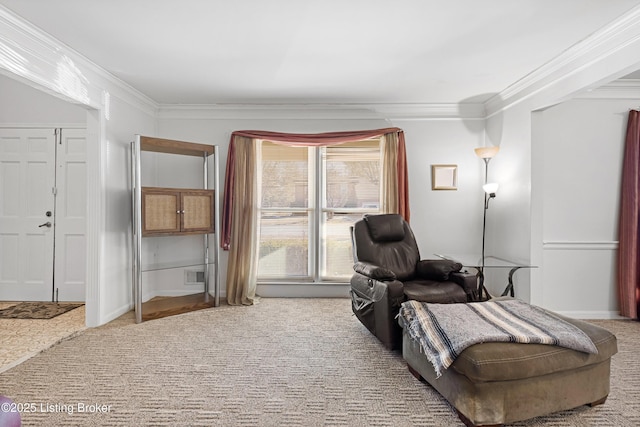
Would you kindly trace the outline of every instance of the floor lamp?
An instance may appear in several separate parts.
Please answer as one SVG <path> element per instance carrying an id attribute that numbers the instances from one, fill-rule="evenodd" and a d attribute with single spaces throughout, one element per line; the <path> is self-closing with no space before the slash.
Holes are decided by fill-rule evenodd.
<path id="1" fill-rule="evenodd" d="M 483 187 L 484 193 L 483 220 L 482 243 L 481 263 L 478 288 L 478 295 L 480 300 L 484 300 L 483 293 L 485 293 L 487 298 L 489 300 L 489 294 L 484 285 L 485 253 L 486 227 L 486 220 L 489 201 L 496 196 L 496 193 L 498 189 L 498 183 L 488 183 L 488 168 L 490 160 L 499 152 L 499 146 L 494 146 L 492 147 L 486 147 L 476 148 L 475 151 L 476 155 L 484 161 L 485 165 L 484 183 Z"/>

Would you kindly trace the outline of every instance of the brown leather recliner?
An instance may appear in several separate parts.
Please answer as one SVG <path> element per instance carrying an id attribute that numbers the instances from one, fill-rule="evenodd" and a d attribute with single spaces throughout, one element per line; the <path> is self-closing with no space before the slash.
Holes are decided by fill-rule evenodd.
<path id="1" fill-rule="evenodd" d="M 461 303 L 477 300 L 477 282 L 475 274 L 460 272 L 462 265 L 449 260 L 421 260 L 415 237 L 408 223 L 399 214 L 383 214 L 381 215 L 365 215 L 362 220 L 357 221 L 351 229 L 355 272 L 350 281 L 351 288 L 352 310 L 361 322 L 389 349 L 400 348 L 402 343 L 402 331 L 396 319 L 401 303 L 407 299 L 435 303 Z"/>

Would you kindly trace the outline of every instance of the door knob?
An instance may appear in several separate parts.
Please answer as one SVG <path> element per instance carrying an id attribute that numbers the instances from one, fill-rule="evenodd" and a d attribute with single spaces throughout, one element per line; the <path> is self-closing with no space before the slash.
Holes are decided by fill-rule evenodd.
<path id="1" fill-rule="evenodd" d="M 50 228 L 52 226 L 51 222 L 48 222 L 44 223 L 38 226 L 39 228 L 44 227 Z"/>

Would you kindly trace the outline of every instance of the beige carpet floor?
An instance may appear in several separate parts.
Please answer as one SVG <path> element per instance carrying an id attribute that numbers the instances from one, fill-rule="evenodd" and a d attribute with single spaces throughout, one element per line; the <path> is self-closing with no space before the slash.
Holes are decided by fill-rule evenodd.
<path id="1" fill-rule="evenodd" d="M 0 319 L 0 373 L 19 364 L 45 349 L 50 347 L 58 342 L 71 336 L 85 328 L 85 306 L 78 308 L 51 319 Z M 8 308 L 17 303 L 11 302 L 0 302 L 0 309 Z"/>
<path id="2" fill-rule="evenodd" d="M 258 305 L 249 307 L 220 307 L 132 325 L 130 316 L 100 328 L 85 330 L 0 375 L 0 394 L 22 404 L 35 404 L 36 412 L 23 414 L 23 426 L 212 426 L 461 426 L 460 421 L 447 403 L 429 386 L 416 380 L 407 370 L 400 354 L 388 351 L 351 315 L 349 301 L 345 299 L 262 299 Z M 596 321 L 618 335 L 620 352 L 613 358 L 611 394 L 606 404 L 592 408 L 586 406 L 516 424 L 520 426 L 639 426 L 640 419 L 640 323 L 629 321 Z M 99 409 L 105 412 L 86 412 Z"/>

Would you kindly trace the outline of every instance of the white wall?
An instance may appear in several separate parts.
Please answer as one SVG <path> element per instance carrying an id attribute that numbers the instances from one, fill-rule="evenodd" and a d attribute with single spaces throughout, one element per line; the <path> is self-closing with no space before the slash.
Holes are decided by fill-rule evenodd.
<path id="1" fill-rule="evenodd" d="M 486 253 L 525 264 L 540 266 L 539 262 L 530 253 L 532 220 L 531 215 L 532 203 L 531 180 L 531 131 L 530 112 L 525 109 L 509 109 L 487 120 L 487 145 L 495 145 L 500 147 L 500 151 L 490 162 L 491 181 L 497 182 L 500 186 L 496 198 L 491 201 L 487 214 Z M 530 276 L 538 273 L 537 269 L 521 269 L 514 276 L 515 296 L 524 300 L 536 303 L 532 298 L 530 284 Z M 501 294 L 507 282 L 507 270 L 487 270 L 486 286 L 493 295 Z"/>
<path id="2" fill-rule="evenodd" d="M 527 260 L 539 268 L 519 272 L 516 293 L 534 303 L 574 317 L 613 317 L 617 306 L 610 295 L 611 285 L 610 270 L 605 267 L 606 272 L 588 275 L 584 271 L 568 270 L 563 277 L 566 282 L 548 286 L 544 283 L 559 267 L 561 253 L 554 255 L 548 272 L 544 240 L 556 231 L 556 218 L 548 216 L 549 201 L 546 194 L 547 186 L 545 163 L 548 133 L 544 127 L 546 109 L 571 99 L 584 92 L 599 87 L 640 68 L 640 9 L 631 12 L 567 51 L 559 58 L 536 70 L 486 103 L 488 113 L 487 126 L 487 139 L 489 143 L 500 146 L 500 152 L 492 162 L 492 167 L 501 180 L 500 200 L 505 202 L 495 204 L 490 226 L 490 237 L 495 254 Z M 609 256 L 599 252 L 597 256 L 585 254 L 578 267 L 604 260 L 607 266 L 611 263 Z M 586 242 L 592 231 L 572 229 L 577 233 L 566 237 Z M 598 218 L 605 216 L 600 209 L 595 212 L 581 212 L 581 217 Z M 582 143 L 577 141 L 569 150 L 577 156 L 581 153 Z M 592 126 L 597 136 L 601 117 L 585 126 Z M 574 292 L 579 283 L 590 292 Z M 619 135 L 619 129 L 611 128 L 613 140 Z M 617 174 L 617 170 L 606 170 L 607 174 Z M 604 117 L 612 112 L 604 109 Z M 568 172 L 565 179 L 572 179 Z"/>
<path id="3" fill-rule="evenodd" d="M 433 254 L 457 254 L 480 253 L 482 240 L 483 192 L 481 188 L 484 177 L 484 163 L 474 154 L 474 149 L 484 145 L 484 120 L 472 120 L 452 119 L 446 120 L 424 119 L 422 120 L 395 120 L 394 125 L 404 129 L 406 138 L 409 176 L 409 186 L 411 209 L 411 225 L 419 245 L 422 259 L 435 258 Z M 453 191 L 431 191 L 431 164 L 456 164 L 458 168 L 458 189 Z"/>
<path id="4" fill-rule="evenodd" d="M 616 281 L 616 258 L 618 243 L 618 225 L 621 173 L 627 117 L 630 108 L 637 108 L 640 100 L 590 98 L 572 100 L 538 113 L 537 124 L 540 134 L 536 150 L 542 150 L 542 208 L 543 266 L 541 288 L 542 304 L 551 309 L 577 313 L 582 317 L 611 317 L 616 315 L 618 308 Z"/>
<path id="5" fill-rule="evenodd" d="M 128 311 L 133 307 L 132 292 L 132 272 L 131 217 L 131 163 L 130 148 L 136 134 L 155 134 L 156 125 L 154 116 L 114 96 L 110 103 L 110 118 L 106 121 L 105 135 L 103 140 L 105 157 L 104 180 L 102 186 L 104 190 L 104 223 L 102 259 L 101 296 L 100 323 L 111 320 Z"/>
<path id="6" fill-rule="evenodd" d="M 63 127 L 67 125 L 86 126 L 86 111 L 83 107 L 62 100 L 5 76 L 0 75 L 0 121 L 0 125 L 30 125 Z"/>

